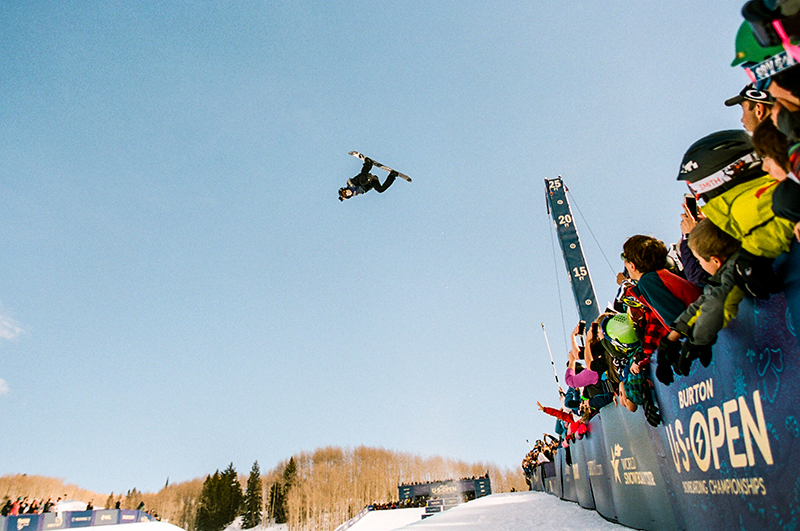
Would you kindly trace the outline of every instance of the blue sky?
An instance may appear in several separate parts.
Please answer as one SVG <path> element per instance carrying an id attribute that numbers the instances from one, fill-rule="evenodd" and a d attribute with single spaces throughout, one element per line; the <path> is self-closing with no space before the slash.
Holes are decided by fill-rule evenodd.
<path id="1" fill-rule="evenodd" d="M 0 6 L 0 298 L 0 472 L 52 475 L 95 491 L 158 490 L 166 481 L 191 480 L 232 463 L 244 473 L 256 459 L 264 470 L 295 453 L 327 445 L 368 445 L 518 468 L 532 441 L 553 426 L 534 406 L 557 398 L 540 323 L 545 322 L 559 369 L 566 360 L 566 337 L 577 319 L 559 253 L 554 261 L 551 225 L 545 211 L 543 179 L 562 175 L 569 189 L 600 304 L 613 297 L 621 243 L 637 232 L 677 241 L 684 186 L 675 180 L 683 152 L 693 141 L 715 130 L 740 127 L 738 110 L 722 105 L 748 81 L 742 71 L 730 67 L 742 1 L 543 4 L 539 2 L 3 2 Z M 358 150 L 413 177 L 414 182 L 397 181 L 384 195 L 371 192 L 340 204 L 336 190 L 361 168 L 349 151 Z"/>

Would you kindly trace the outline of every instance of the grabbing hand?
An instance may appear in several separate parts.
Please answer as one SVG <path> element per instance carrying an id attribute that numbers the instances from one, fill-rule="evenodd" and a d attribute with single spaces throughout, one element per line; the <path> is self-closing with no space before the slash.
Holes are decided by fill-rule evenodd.
<path id="1" fill-rule="evenodd" d="M 659 381 L 668 386 L 674 381 L 672 364 L 678 361 L 680 354 L 680 342 L 672 341 L 665 335 L 659 343 L 657 351 L 657 359 L 656 376 Z"/>
<path id="2" fill-rule="evenodd" d="M 678 362 L 678 372 L 684 376 L 688 375 L 691 368 L 692 362 L 696 359 L 700 359 L 702 365 L 706 367 L 710 364 L 712 357 L 712 348 L 713 342 L 705 345 L 697 345 L 687 340 L 684 344 Z"/>

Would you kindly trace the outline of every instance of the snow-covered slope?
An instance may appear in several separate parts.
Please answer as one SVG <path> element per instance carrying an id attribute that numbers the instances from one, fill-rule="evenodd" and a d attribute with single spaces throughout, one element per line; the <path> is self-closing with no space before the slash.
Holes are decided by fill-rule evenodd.
<path id="1" fill-rule="evenodd" d="M 101 529 L 104 531 L 184 531 L 183 529 L 172 524 L 156 521 L 151 522 L 145 522 L 111 525 L 97 526 L 84 529 Z"/>
<path id="2" fill-rule="evenodd" d="M 425 508 L 411 508 L 407 509 L 397 509 L 391 510 L 371 511 L 346 531 L 392 531 L 412 523 L 419 522 L 422 516 L 425 512 Z"/>
<path id="3" fill-rule="evenodd" d="M 596 511 L 586 510 L 575 504 L 541 492 L 520 492 L 522 493 L 495 494 L 460 505 L 443 513 L 396 528 L 379 526 L 384 516 L 378 513 L 391 513 L 396 511 L 380 511 L 374 513 L 377 518 L 370 522 L 366 517 L 350 529 L 356 531 L 387 531 L 398 529 L 405 531 L 433 531 L 458 529 L 458 531 L 533 531 L 537 530 L 550 531 L 621 531 L 629 528 L 604 520 Z M 371 522 L 375 527 L 367 526 Z"/>

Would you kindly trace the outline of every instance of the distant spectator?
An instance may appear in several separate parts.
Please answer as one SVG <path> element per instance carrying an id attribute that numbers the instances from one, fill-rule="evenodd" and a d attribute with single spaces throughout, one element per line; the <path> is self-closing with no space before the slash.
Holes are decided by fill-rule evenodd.
<path id="1" fill-rule="evenodd" d="M 43 507 L 43 513 L 51 513 L 53 508 L 55 504 L 53 503 L 52 498 L 48 498 L 44 504 Z"/>

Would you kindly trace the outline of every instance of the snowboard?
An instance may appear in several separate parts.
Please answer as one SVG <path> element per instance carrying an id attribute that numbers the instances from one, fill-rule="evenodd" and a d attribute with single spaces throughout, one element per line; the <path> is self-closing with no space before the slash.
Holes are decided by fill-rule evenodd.
<path id="1" fill-rule="evenodd" d="M 396 171 L 391 168 L 384 165 L 378 162 L 373 159 L 369 159 L 374 166 L 384 170 L 388 172 Z M 369 158 L 356 151 L 350 151 L 349 154 L 363 161 L 365 161 Z M 409 182 L 412 182 L 412 179 L 408 176 L 402 173 L 397 172 L 397 177 L 404 179 Z"/>

